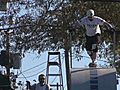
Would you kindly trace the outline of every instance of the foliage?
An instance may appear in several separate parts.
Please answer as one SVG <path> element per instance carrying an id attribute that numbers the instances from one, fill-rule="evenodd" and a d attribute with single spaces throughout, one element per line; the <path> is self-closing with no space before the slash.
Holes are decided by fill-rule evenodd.
<path id="1" fill-rule="evenodd" d="M 29 50 L 38 51 L 38 53 L 40 53 L 44 51 L 53 50 L 58 50 L 62 48 L 69 48 L 76 45 L 79 40 L 80 44 L 81 44 L 85 41 L 83 40 L 84 36 L 84 30 L 81 28 L 75 30 L 71 28 L 73 24 L 76 20 L 78 20 L 84 16 L 85 16 L 86 9 L 87 10 L 91 8 L 95 10 L 95 14 L 103 18 L 107 21 L 115 25 L 116 32 L 117 39 L 115 40 L 119 41 L 120 37 L 119 38 L 120 29 L 119 31 L 120 25 L 120 15 L 119 13 L 120 3 L 116 2 L 102 2 L 88 1 L 84 2 L 84 1 L 71 2 L 68 0 L 37 0 L 29 1 L 19 0 L 21 1 L 13 2 L 9 2 L 10 6 L 7 11 L 7 14 L 3 15 L 1 18 L 1 26 L 5 28 L 6 25 L 9 26 L 8 29 L 9 31 L 13 30 L 9 37 L 10 37 L 10 48 L 16 52 L 24 53 L 25 52 Z M 113 33 L 112 33 L 104 26 L 100 28 L 102 28 L 102 40 L 108 42 L 113 42 L 112 37 L 113 37 Z M 1 48 L 5 48 L 6 46 L 6 36 L 5 32 L 1 32 L 1 39 L 0 43 Z M 118 53 L 119 49 L 119 42 L 116 42 L 116 53 Z M 10 27 L 14 27 L 11 29 L 9 29 Z M 24 13 L 22 12 L 25 11 Z"/>

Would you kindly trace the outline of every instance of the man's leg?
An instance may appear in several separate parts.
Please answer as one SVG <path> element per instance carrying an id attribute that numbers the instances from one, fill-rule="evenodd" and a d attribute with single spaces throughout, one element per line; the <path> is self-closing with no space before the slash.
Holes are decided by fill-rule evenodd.
<path id="1" fill-rule="evenodd" d="M 89 67 L 96 67 L 97 65 L 95 62 L 97 55 L 97 53 L 98 49 L 97 44 L 93 44 L 92 47 L 92 52 L 91 57 L 92 63 L 89 64 Z"/>
<path id="2" fill-rule="evenodd" d="M 91 51 L 91 54 L 90 52 L 88 53 L 92 61 L 93 62 L 89 63 L 89 67 L 96 67 L 98 65 L 95 63 L 96 57 L 96 52 Z"/>
<path id="3" fill-rule="evenodd" d="M 92 52 L 92 57 L 91 55 L 92 63 L 94 63 L 95 62 L 97 54 L 97 52 Z"/>
<path id="4" fill-rule="evenodd" d="M 96 64 L 94 63 L 96 59 L 96 52 L 92 50 L 95 49 L 96 49 L 96 44 L 94 44 L 94 41 L 96 41 L 96 38 L 94 37 L 90 37 L 86 36 L 86 48 L 87 52 L 90 57 L 92 62 L 89 64 L 89 67 L 96 67 Z"/>
<path id="5" fill-rule="evenodd" d="M 96 56 L 97 52 L 89 51 L 87 51 L 87 52 L 90 57 L 92 61 L 92 63 L 94 63 L 96 59 L 97 54 Z"/>
<path id="6" fill-rule="evenodd" d="M 98 50 L 98 46 L 101 41 L 101 38 L 99 33 L 97 33 L 93 39 L 92 50 L 93 51 L 92 54 L 91 58 L 93 63 L 95 62 L 97 55 Z"/>
<path id="7" fill-rule="evenodd" d="M 93 62 L 89 64 L 89 67 L 96 67 L 97 65 L 95 63 L 96 58 L 98 49 L 97 46 L 97 44 L 92 44 L 91 54 L 90 55 L 92 61 Z"/>

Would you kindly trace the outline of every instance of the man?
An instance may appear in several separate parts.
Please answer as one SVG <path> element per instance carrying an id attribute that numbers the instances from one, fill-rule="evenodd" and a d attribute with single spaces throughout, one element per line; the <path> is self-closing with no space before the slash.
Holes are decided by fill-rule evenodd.
<path id="1" fill-rule="evenodd" d="M 79 22 L 78 20 L 78 24 L 86 29 L 86 34 L 85 32 L 86 38 L 86 44 L 85 49 L 86 47 L 87 52 L 91 58 L 92 62 L 88 65 L 91 67 L 96 67 L 95 60 L 96 60 L 96 56 L 98 51 L 98 45 L 100 42 L 100 33 L 101 35 L 100 27 L 98 26 L 103 25 L 105 24 L 109 29 L 114 30 L 112 25 L 107 22 L 103 19 L 99 17 L 94 15 L 94 10 L 90 9 L 91 10 L 88 10 L 85 17 L 83 17 Z"/>
<path id="2" fill-rule="evenodd" d="M 34 85 L 33 85 L 31 89 L 34 90 L 51 90 L 49 85 L 47 84 L 46 83 L 46 79 L 44 74 L 40 74 L 38 78 L 39 83 L 38 83 Z"/>

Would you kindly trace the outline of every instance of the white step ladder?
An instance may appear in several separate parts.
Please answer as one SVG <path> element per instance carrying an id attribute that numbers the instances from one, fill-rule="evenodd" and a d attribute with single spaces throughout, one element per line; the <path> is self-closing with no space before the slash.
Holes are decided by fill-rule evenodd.
<path id="1" fill-rule="evenodd" d="M 50 84 L 50 85 L 52 89 L 52 90 L 56 89 L 54 90 L 64 90 L 63 86 L 63 82 L 62 71 L 61 65 L 60 52 L 48 52 L 48 58 L 47 65 L 47 69 L 46 73 L 47 83 Z M 58 78 L 56 82 L 58 82 L 53 84 L 51 83 L 50 82 L 51 77 L 53 80 L 53 76 L 54 78 Z M 52 56 L 56 56 L 59 57 L 55 60 L 53 59 L 55 59 L 54 57 L 51 61 Z M 53 71 L 51 74 L 51 70 L 57 70 L 57 71 L 53 73 Z"/>

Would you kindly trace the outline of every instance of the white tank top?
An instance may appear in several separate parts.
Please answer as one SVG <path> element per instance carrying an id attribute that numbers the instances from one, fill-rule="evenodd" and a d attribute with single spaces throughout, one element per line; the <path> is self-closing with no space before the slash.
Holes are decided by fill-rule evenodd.
<path id="1" fill-rule="evenodd" d="M 42 86 L 38 83 L 37 85 L 36 83 L 36 87 L 35 90 L 46 90 L 47 89 L 47 85 L 46 84 Z M 48 90 L 50 88 L 48 84 Z"/>

